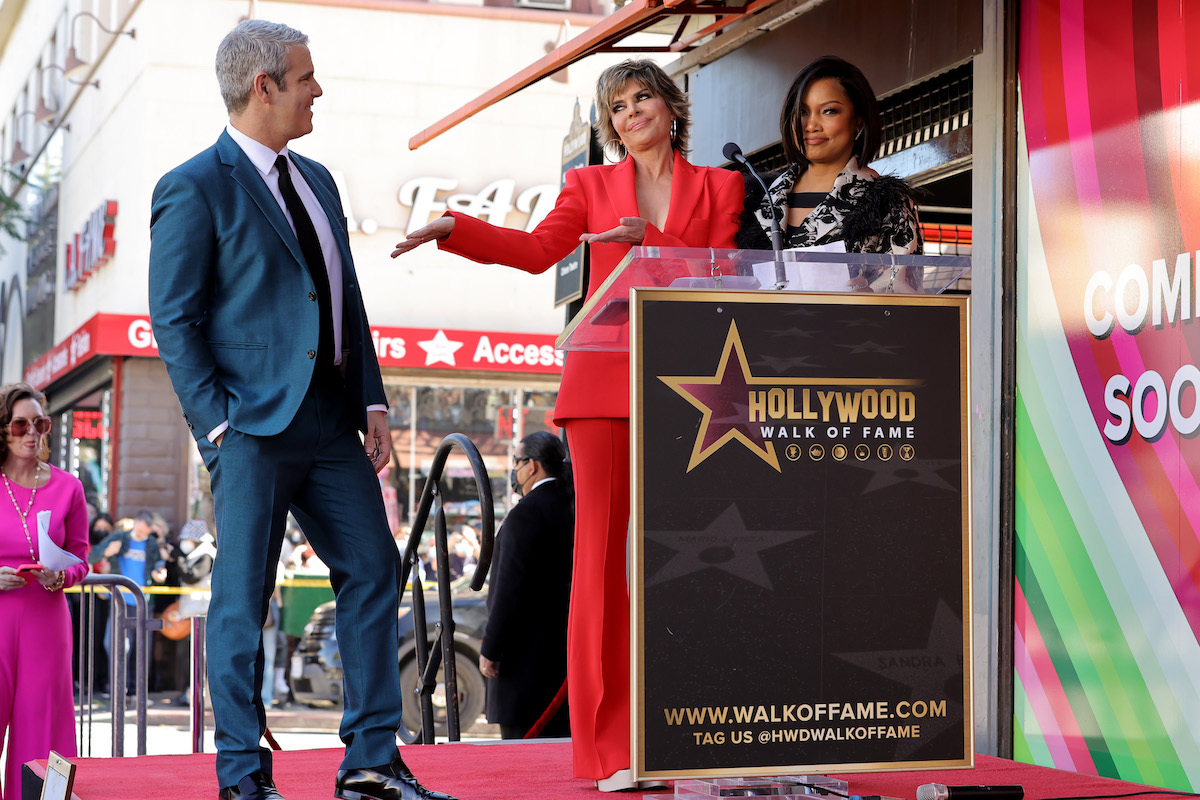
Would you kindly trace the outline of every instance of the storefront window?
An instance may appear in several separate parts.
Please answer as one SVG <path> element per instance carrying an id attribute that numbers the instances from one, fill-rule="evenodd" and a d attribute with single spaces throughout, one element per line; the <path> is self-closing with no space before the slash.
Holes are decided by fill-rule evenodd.
<path id="1" fill-rule="evenodd" d="M 417 386 L 388 383 L 389 420 L 393 441 L 393 457 L 384 480 L 385 498 L 393 528 L 409 523 L 414 515 L 438 446 L 451 433 L 465 434 L 478 449 L 487 468 L 497 522 L 506 514 L 510 501 L 509 467 L 515 442 L 532 432 L 545 430 L 559 436 L 560 430 L 553 424 L 552 414 L 556 391 L 503 387 Z M 448 525 L 473 525 L 479 521 L 479 498 L 468 459 L 456 448 L 448 459 L 440 484 Z"/>
<path id="2" fill-rule="evenodd" d="M 73 407 L 59 414 L 59 425 L 52 451 L 59 466 L 79 478 L 83 486 L 90 517 L 109 510 L 109 483 L 111 471 L 111 444 L 109 435 L 111 416 L 111 389 L 105 388 L 83 398 Z"/>

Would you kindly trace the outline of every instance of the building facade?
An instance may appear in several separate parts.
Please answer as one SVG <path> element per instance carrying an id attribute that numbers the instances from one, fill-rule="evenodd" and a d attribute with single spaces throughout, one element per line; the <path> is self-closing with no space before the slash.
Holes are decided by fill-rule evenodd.
<path id="1" fill-rule="evenodd" d="M 786 86 L 803 63 L 831 51 L 862 65 L 885 105 L 885 146 L 874 166 L 926 188 L 921 218 L 971 242 L 971 493 L 975 742 L 977 751 L 1190 791 L 1200 785 L 1200 724 L 1188 713 L 1200 695 L 1200 511 L 1196 356 L 1196 150 L 1190 143 L 1200 0 L 1166 3 L 1125 0 L 781 0 L 679 54 L 668 66 L 694 99 L 694 163 L 720 165 L 722 142 L 734 140 L 762 167 L 778 164 L 777 110 Z M 490 6 L 294 1 L 249 6 L 314 33 L 313 55 L 327 94 L 317 104 L 316 132 L 296 145 L 342 174 L 358 263 L 392 396 L 398 470 L 418 470 L 436 434 L 458 426 L 488 444 L 489 465 L 501 470 L 502 444 L 523 426 L 546 425 L 557 373 L 544 349 L 563 325 L 550 280 L 469 264 L 422 249 L 400 265 L 386 258 L 392 241 L 449 205 L 510 225 L 530 225 L 558 182 L 559 154 L 576 96 L 585 97 L 605 55 L 570 66 L 570 84 L 541 81 L 408 154 L 406 138 L 536 60 L 563 37 L 562 15 Z M 92 492 L 124 513 L 149 504 L 182 516 L 203 505 L 203 482 L 144 322 L 149 193 L 159 174 L 213 141 L 224 118 L 211 75 L 211 51 L 248 4 L 231 0 L 103 0 L 0 4 L 2 155 L 29 175 L 19 197 L 35 224 L 27 242 L 6 241 L 0 272 L 3 380 L 25 376 L 51 391 L 62 458 L 91 471 Z M 78 36 L 93 67 L 66 83 L 60 67 Z M 114 31 L 137 25 L 137 36 L 103 36 L 80 11 L 96 12 Z M 391 483 L 400 519 L 411 483 Z M 570 17 L 575 30 L 600 17 Z"/>
<path id="2" fill-rule="evenodd" d="M 525 432 L 554 428 L 551 415 L 563 357 L 553 346 L 566 312 L 555 306 L 553 273 L 539 275 L 467 262 L 428 246 L 397 262 L 388 257 L 395 242 L 451 207 L 502 225 L 529 229 L 552 207 L 558 192 L 564 135 L 581 103 L 586 109 L 600 63 L 570 71 L 569 81 L 549 81 L 481 120 L 479 127 L 412 154 L 403 143 L 424 121 L 487 87 L 497 74 L 514 69 L 597 19 L 602 7 L 575 2 L 588 13 L 573 13 L 534 2 L 498 5 L 389 2 L 249 3 L 230 0 L 65 0 L 0 6 L 8 34 L 0 45 L 0 102 L 10 103 L 0 125 L 11 172 L 3 187 L 21 203 L 29 228 L 24 241 L 5 238 L 1 267 L 4 341 L 0 374 L 5 382 L 24 379 L 46 392 L 55 424 L 53 459 L 82 477 L 93 509 L 124 517 L 144 507 L 163 514 L 173 527 L 192 516 L 210 516 L 207 479 L 157 353 L 146 315 L 150 196 L 160 175 L 215 142 L 227 120 L 213 72 L 214 50 L 226 32 L 247 14 L 283 22 L 307 33 L 323 95 L 315 104 L 315 132 L 291 145 L 328 166 L 337 179 L 389 398 L 394 458 L 383 480 L 394 525 L 407 521 L 440 438 L 455 430 L 469 435 L 484 455 L 502 509 L 512 440 Z M 452 460 L 446 498 L 469 509 L 475 489 L 463 466 Z"/>

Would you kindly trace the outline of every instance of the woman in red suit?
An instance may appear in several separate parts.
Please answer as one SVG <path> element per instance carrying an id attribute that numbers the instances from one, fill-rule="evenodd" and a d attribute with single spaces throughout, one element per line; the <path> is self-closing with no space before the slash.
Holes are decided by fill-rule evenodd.
<path id="1" fill-rule="evenodd" d="M 687 98 L 661 68 L 647 60 L 630 60 L 608 68 L 597 84 L 598 134 L 607 151 L 617 150 L 619 162 L 570 170 L 553 210 L 531 233 L 501 228 L 453 211 L 408 236 L 391 255 L 397 256 L 435 238 L 440 248 L 483 263 L 498 263 L 540 274 L 568 255 L 582 241 L 591 245 L 588 297 L 600 286 L 633 245 L 668 247 L 732 247 L 743 205 L 743 180 L 740 173 L 691 165 L 686 159 L 689 117 Z M 576 535 L 568 636 L 568 683 L 575 776 L 595 780 L 602 791 L 637 788 L 630 779 L 629 612 L 627 582 L 627 541 L 630 493 L 629 362 L 627 353 L 571 352 L 566 360 L 555 410 L 555 422 L 565 428 L 576 477 Z"/>

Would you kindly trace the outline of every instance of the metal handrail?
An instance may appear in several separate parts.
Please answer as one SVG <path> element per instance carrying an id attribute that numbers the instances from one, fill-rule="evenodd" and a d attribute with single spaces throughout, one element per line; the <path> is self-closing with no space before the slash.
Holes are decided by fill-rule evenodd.
<path id="1" fill-rule="evenodd" d="M 206 664 L 206 614 L 201 614 L 191 617 L 191 641 L 192 645 L 191 666 L 191 700 L 189 722 L 193 754 L 202 753 L 204 742 L 205 687 L 207 679 Z"/>
<path id="2" fill-rule="evenodd" d="M 117 574 L 89 573 L 81 583 L 81 611 L 80 640 L 76 647 L 80 684 L 77 698 L 79 738 L 83 742 L 86 718 L 88 750 L 90 754 L 91 731 L 93 714 L 95 636 L 90 620 L 94 618 L 96 586 L 109 587 L 109 628 L 111 647 L 109 670 L 109 687 L 112 728 L 112 756 L 124 757 L 124 702 L 128 680 L 126 664 L 126 628 L 134 629 L 136 718 L 137 726 L 137 755 L 145 755 L 147 750 L 147 662 L 150 631 L 162 628 L 162 621 L 149 615 L 146 598 L 141 587 L 129 577 Z M 127 590 L 135 600 L 132 615 L 120 594 Z M 89 624 L 82 624 L 85 608 Z"/>
<path id="3" fill-rule="evenodd" d="M 470 586 L 475 591 L 482 589 L 490 566 L 494 541 L 494 511 L 490 480 L 481 455 L 469 438 L 458 432 L 445 437 L 436 450 L 402 559 L 400 583 L 400 599 L 411 576 L 415 655 L 419 679 L 415 693 L 421 708 L 421 731 L 413 732 L 401 723 L 400 736 L 404 742 L 432 744 L 435 740 L 432 699 L 438 668 L 444 664 L 448 740 L 461 740 L 454 641 L 455 624 L 452 618 L 449 559 L 445 516 L 439 483 L 450 451 L 455 447 L 462 449 L 471 466 L 481 506 L 481 550 Z M 434 512 L 434 538 L 437 562 L 437 577 L 440 618 L 430 647 L 424 599 L 419 572 L 415 569 L 418 559 L 418 549 L 431 508 Z"/>

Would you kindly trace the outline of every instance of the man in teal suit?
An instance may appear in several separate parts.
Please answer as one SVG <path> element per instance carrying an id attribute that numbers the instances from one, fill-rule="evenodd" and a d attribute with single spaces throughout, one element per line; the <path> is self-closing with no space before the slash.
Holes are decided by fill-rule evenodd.
<path id="1" fill-rule="evenodd" d="M 340 733 L 347 749 L 333 789 L 336 798 L 392 800 L 448 800 L 418 783 L 398 756 L 395 733 L 401 722 L 401 695 L 397 657 L 398 554 L 388 528 L 376 475 L 390 457 L 386 398 L 349 247 L 346 225 L 334 181 L 324 166 L 289 151 L 288 142 L 312 131 L 312 102 L 321 95 L 304 34 L 279 24 L 253 19 L 237 26 L 219 45 L 215 69 L 230 121 L 215 145 L 165 175 L 155 189 L 151 216 L 150 311 L 159 351 L 211 477 L 218 543 L 208 624 L 209 680 L 216 727 L 217 773 L 221 799 L 278 800 L 270 752 L 259 744 L 266 727 L 260 692 L 264 662 L 261 629 L 268 610 L 287 512 L 293 511 L 318 555 L 329 566 L 337 603 L 337 636 L 343 663 L 345 708 Z"/>

